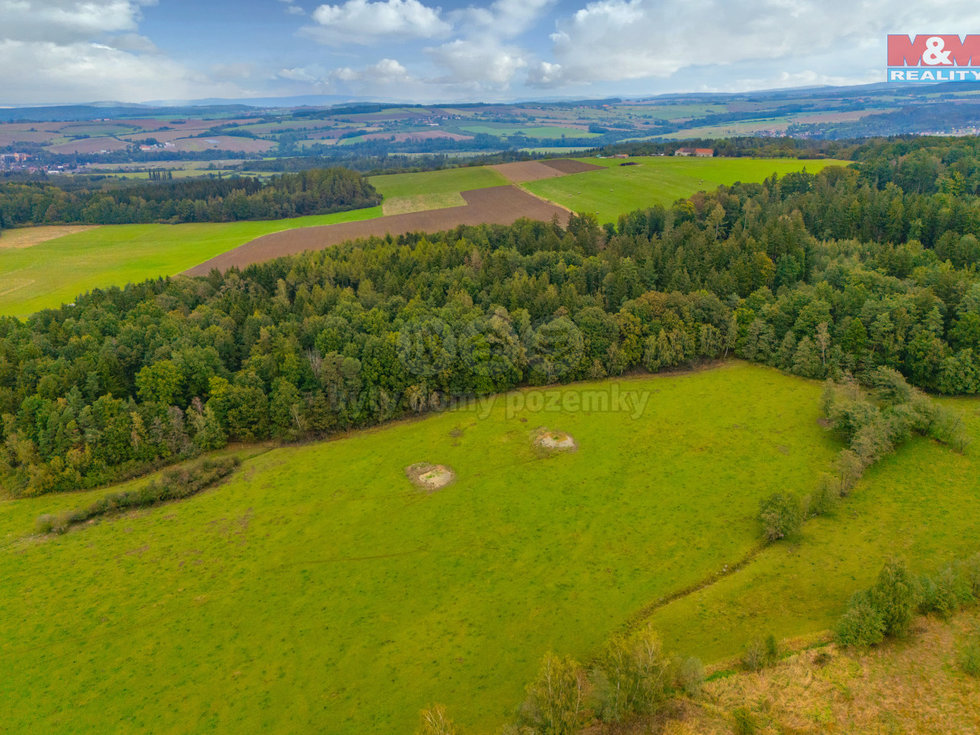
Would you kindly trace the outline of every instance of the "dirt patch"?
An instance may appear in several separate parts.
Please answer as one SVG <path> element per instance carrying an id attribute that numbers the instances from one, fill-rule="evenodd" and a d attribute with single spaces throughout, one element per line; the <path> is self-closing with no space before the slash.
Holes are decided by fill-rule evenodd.
<path id="1" fill-rule="evenodd" d="M 489 166 L 513 183 L 518 184 L 593 170 L 601 169 L 602 167 L 584 163 L 570 159 L 555 159 L 547 161 L 526 161 L 501 164 Z"/>
<path id="2" fill-rule="evenodd" d="M 522 161 L 489 166 L 498 172 L 511 182 L 517 184 L 555 177 L 564 176 L 562 172 L 539 161 Z"/>
<path id="3" fill-rule="evenodd" d="M 573 451 L 577 449 L 577 444 L 572 436 L 566 433 L 552 430 L 542 427 L 535 431 L 532 439 L 533 443 L 537 448 L 550 452 Z"/>
<path id="4" fill-rule="evenodd" d="M 498 224 L 509 225 L 521 218 L 550 221 L 556 214 L 563 225 L 568 223 L 569 214 L 567 210 L 533 196 L 513 186 L 501 186 L 462 192 L 466 206 L 444 208 L 382 217 L 363 221 L 288 230 L 264 236 L 229 251 L 186 271 L 186 275 L 205 276 L 213 269 L 223 271 L 233 267 L 242 267 L 276 258 L 313 250 L 321 250 L 344 242 L 372 237 L 396 236 L 414 232 L 432 233 L 449 230 L 462 225 Z"/>
<path id="5" fill-rule="evenodd" d="M 97 226 L 41 226 L 2 231 L 0 235 L 0 250 L 9 249 L 20 249 L 29 247 L 62 237 L 95 228 Z"/>
<path id="6" fill-rule="evenodd" d="M 604 167 L 571 159 L 554 159 L 552 160 L 542 161 L 543 164 L 559 171 L 563 174 L 574 174 L 603 169 Z"/>
<path id="7" fill-rule="evenodd" d="M 418 463 L 405 468 L 405 474 L 415 486 L 430 493 L 443 489 L 455 480 L 455 474 L 449 467 L 442 465 L 436 465 L 428 463 Z"/>

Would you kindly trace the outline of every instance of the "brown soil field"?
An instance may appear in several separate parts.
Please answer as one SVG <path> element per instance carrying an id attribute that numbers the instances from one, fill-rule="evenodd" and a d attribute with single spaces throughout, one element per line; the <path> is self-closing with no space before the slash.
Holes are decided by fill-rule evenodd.
<path id="1" fill-rule="evenodd" d="M 94 138 L 83 139 L 53 146 L 49 146 L 46 150 L 53 153 L 60 154 L 71 154 L 76 152 L 84 154 L 97 153 L 104 151 L 114 151 L 126 149 L 129 144 L 113 137 L 92 137 Z"/>
<path id="2" fill-rule="evenodd" d="M 549 178 L 563 176 L 562 172 L 539 161 L 522 161 L 489 166 L 511 182 L 517 184 Z"/>
<path id="3" fill-rule="evenodd" d="M 0 127 L 0 147 L 10 146 L 19 143 L 46 143 L 60 136 L 55 132 L 33 131 L 9 131 L 4 127 Z"/>
<path id="4" fill-rule="evenodd" d="M 551 159 L 553 160 L 542 161 L 545 165 L 558 170 L 563 174 L 573 174 L 582 173 L 594 170 L 599 170 L 604 167 L 571 159 Z"/>
<path id="5" fill-rule="evenodd" d="M 212 269 L 225 270 L 311 250 L 319 250 L 351 240 L 390 235 L 395 236 L 415 232 L 437 232 L 452 229 L 461 225 L 498 224 L 510 224 L 521 218 L 550 221 L 556 214 L 564 225 L 571 214 L 567 210 L 533 196 L 513 186 L 501 186 L 462 192 L 466 205 L 383 217 L 356 222 L 296 229 L 266 235 L 220 255 L 185 272 L 193 277 L 207 275 Z"/>
<path id="6" fill-rule="evenodd" d="M 513 183 L 517 184 L 549 178 L 557 177 L 575 173 L 579 173 L 602 168 L 598 166 L 583 163 L 569 159 L 556 159 L 547 161 L 528 161 L 500 164 L 489 166 Z"/>
<path id="7" fill-rule="evenodd" d="M 205 138 L 182 138 L 174 141 L 174 150 L 181 151 L 227 150 L 249 153 L 261 153 L 275 147 L 275 143 L 265 140 L 231 136 L 216 136 Z"/>
<path id="8" fill-rule="evenodd" d="M 9 249 L 19 249 L 29 247 L 68 235 L 92 229 L 97 226 L 79 225 L 70 225 L 66 226 L 46 226 L 28 227 L 9 230 L 4 230 L 0 235 L 0 250 Z"/>

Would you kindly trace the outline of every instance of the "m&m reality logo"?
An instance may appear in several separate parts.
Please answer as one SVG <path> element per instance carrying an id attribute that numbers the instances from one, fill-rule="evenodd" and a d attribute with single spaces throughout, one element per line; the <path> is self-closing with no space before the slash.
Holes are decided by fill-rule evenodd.
<path id="1" fill-rule="evenodd" d="M 921 34 L 913 37 L 906 35 L 889 35 L 887 47 L 887 77 L 890 82 L 913 82 L 924 83 L 980 81 L 980 35 L 968 35 L 963 37 L 953 34 Z"/>

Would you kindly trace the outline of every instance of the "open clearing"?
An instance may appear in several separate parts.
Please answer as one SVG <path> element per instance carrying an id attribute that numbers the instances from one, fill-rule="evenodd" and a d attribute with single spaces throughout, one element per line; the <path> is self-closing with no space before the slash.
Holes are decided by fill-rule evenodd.
<path id="1" fill-rule="evenodd" d="M 98 226 L 76 225 L 66 226 L 42 226 L 0 231 L 0 249 L 20 249 L 30 247 L 62 237 L 87 231 L 95 228 Z"/>
<path id="2" fill-rule="evenodd" d="M 972 631 L 980 629 L 980 615 L 975 610 L 959 614 L 950 624 L 927 618 L 919 619 L 914 636 L 908 641 L 891 642 L 870 652 L 838 651 L 833 646 L 805 651 L 759 673 L 741 673 L 706 683 L 704 697 L 710 706 L 687 705 L 682 720 L 669 723 L 663 735 L 731 735 L 733 710 L 741 707 L 750 711 L 761 735 L 784 733 L 815 735 L 832 732 L 854 735 L 883 735 L 887 733 L 980 733 L 980 679 L 964 675 L 956 665 L 959 648 Z"/>
<path id="3" fill-rule="evenodd" d="M 658 204 L 669 205 L 678 199 L 688 197 L 697 192 L 714 190 L 718 185 L 730 185 L 738 181 L 762 181 L 774 172 L 780 175 L 805 169 L 813 174 L 830 165 L 848 165 L 847 161 L 782 159 L 663 157 L 635 157 L 629 160 L 639 165 L 622 167 L 623 159 L 591 158 L 578 160 L 604 167 L 604 171 L 594 171 L 532 182 L 522 185 L 529 191 L 579 213 L 595 213 L 601 223 L 616 222 L 621 214 Z"/>
<path id="4" fill-rule="evenodd" d="M 92 289 L 120 286 L 156 277 L 174 275 L 217 254 L 269 233 L 291 228 L 351 221 L 381 216 L 381 207 L 374 207 L 333 214 L 271 221 L 169 225 L 112 225 L 99 227 L 21 249 L 0 249 L 0 314 L 22 316 L 73 301 L 77 295 Z M 14 232 L 25 238 L 30 229 L 4 231 L 1 242 Z"/>
<path id="5" fill-rule="evenodd" d="M 546 649 L 587 659 L 608 636 L 648 602 L 695 583 L 745 555 L 757 542 L 757 503 L 776 489 L 805 487 L 832 462 L 838 447 L 817 424 L 820 385 L 747 364 L 732 363 L 703 372 L 525 391 L 482 404 L 318 444 L 272 450 L 247 460 L 225 485 L 186 501 L 103 522 L 40 543 L 29 538 L 35 517 L 90 502 L 99 492 L 0 503 L 0 667 L 0 710 L 10 731 L 175 732 L 194 722 L 197 732 L 409 733 L 416 724 L 418 709 L 439 700 L 463 726 L 491 732 L 512 714 Z M 457 480 L 437 493 L 421 493 L 407 482 L 404 468 L 429 457 L 453 469 Z M 574 437 L 580 449 L 541 457 L 529 440 L 530 427 L 542 425 Z M 608 409 L 614 390 L 648 397 L 642 417 Z M 592 403 L 593 411 L 563 412 L 546 409 L 567 392 Z"/>
<path id="6" fill-rule="evenodd" d="M 30 538 L 35 517 L 87 504 L 106 490 L 0 503 L 0 666 L 10 674 L 0 681 L 0 708 L 11 731 L 172 732 L 193 721 L 199 732 L 409 733 L 421 707 L 440 701 L 467 731 L 493 732 L 514 710 L 543 653 L 549 649 L 587 661 L 610 635 L 658 600 L 697 586 L 757 550 L 759 500 L 778 490 L 807 491 L 834 461 L 839 445 L 818 425 L 821 385 L 739 361 L 699 372 L 521 391 L 420 420 L 354 433 L 344 439 L 253 454 L 225 485 L 189 500 L 93 524 L 83 531 L 41 541 Z M 807 523 L 802 541 L 769 547 L 736 573 L 659 609 L 652 617 L 670 649 L 714 661 L 739 652 L 747 640 L 768 633 L 792 638 L 818 632 L 840 613 L 849 595 L 869 583 L 885 557 L 902 552 L 923 572 L 980 546 L 980 441 L 964 456 L 920 438 L 871 470 L 834 516 Z M 437 492 L 420 492 L 407 481 L 404 469 L 429 458 L 452 470 L 456 480 Z M 535 426 L 573 437 L 579 449 L 542 455 L 529 439 Z M 980 400 L 951 401 L 980 440 Z M 614 410 L 613 392 L 644 400 L 642 416 Z M 561 411 L 561 405 L 587 406 L 590 410 Z"/>
<path id="7" fill-rule="evenodd" d="M 268 235 L 221 254 L 188 270 L 187 275 L 198 276 L 207 274 L 213 269 L 224 270 L 311 250 L 319 250 L 351 240 L 373 237 L 395 236 L 415 232 L 438 232 L 464 225 L 495 224 L 510 224 L 521 218 L 549 221 L 557 215 L 562 222 L 567 224 L 568 212 L 550 203 L 537 198 L 513 186 L 497 186 L 462 193 L 466 205 L 447 208 L 387 216 L 359 222 L 297 229 Z"/>

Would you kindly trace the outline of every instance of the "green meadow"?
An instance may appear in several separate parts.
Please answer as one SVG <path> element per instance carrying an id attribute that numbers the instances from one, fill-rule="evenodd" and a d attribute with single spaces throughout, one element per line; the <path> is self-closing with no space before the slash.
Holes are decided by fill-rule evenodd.
<path id="1" fill-rule="evenodd" d="M 385 214 L 396 214 L 465 205 L 461 192 L 478 189 L 506 185 L 509 181 L 493 169 L 485 167 L 463 167 L 415 173 L 390 174 L 371 177 L 369 181 L 384 198 L 383 206 Z"/>
<path id="2" fill-rule="evenodd" d="M 320 215 L 272 221 L 253 221 L 230 223 L 203 223 L 172 225 L 109 225 L 62 237 L 26 248 L 4 249 L 0 238 L 0 314 L 22 316 L 73 301 L 76 296 L 92 289 L 119 286 L 161 276 L 175 275 L 217 255 L 266 234 L 293 228 L 370 219 L 381 215 L 381 206 L 326 215 Z"/>
<path id="3" fill-rule="evenodd" d="M 808 520 L 799 539 L 767 547 L 749 566 L 705 589 L 659 609 L 650 618 L 670 648 L 695 652 L 709 661 L 737 654 L 754 638 L 772 633 L 779 639 L 805 635 L 831 627 L 854 592 L 871 585 L 884 562 L 892 556 L 903 556 L 917 573 L 934 573 L 951 561 L 967 558 L 980 550 L 980 399 L 946 400 L 946 404 L 962 413 L 973 442 L 963 455 L 926 438 L 917 438 L 887 459 L 869 469 L 852 494 L 830 516 Z"/>
<path id="4" fill-rule="evenodd" d="M 31 537 L 36 516 L 86 504 L 100 492 L 0 503 L 0 685 L 0 707 L 10 732 L 143 733 L 147 732 L 410 733 L 422 707 L 441 701 L 468 731 L 491 732 L 513 714 L 542 655 L 550 649 L 585 660 L 650 601 L 691 586 L 745 556 L 758 543 L 757 510 L 760 499 L 781 488 L 808 488 L 840 448 L 817 424 L 820 385 L 736 361 L 707 371 L 515 392 L 497 400 L 312 445 L 275 449 L 250 457 L 227 483 L 189 500 L 88 525 L 60 537 Z M 448 465 L 457 473 L 455 483 L 431 495 L 414 488 L 403 468 L 424 461 Z M 531 435 L 539 425 L 572 434 L 578 451 L 543 456 L 532 446 Z M 614 400 L 628 392 L 634 399 L 627 405 Z"/>
<path id="5" fill-rule="evenodd" d="M 730 185 L 739 181 L 761 181 L 774 173 L 781 175 L 806 169 L 810 173 L 816 173 L 830 165 L 847 165 L 847 161 L 782 159 L 665 157 L 637 157 L 630 159 L 636 166 L 621 166 L 623 159 L 597 158 L 583 158 L 578 160 L 606 167 L 601 171 L 592 171 L 522 184 L 530 192 L 577 212 L 595 214 L 601 223 L 616 222 L 620 215 L 656 204 L 669 205 L 678 199 L 688 197 L 699 191 L 710 191 L 721 185 Z"/>

